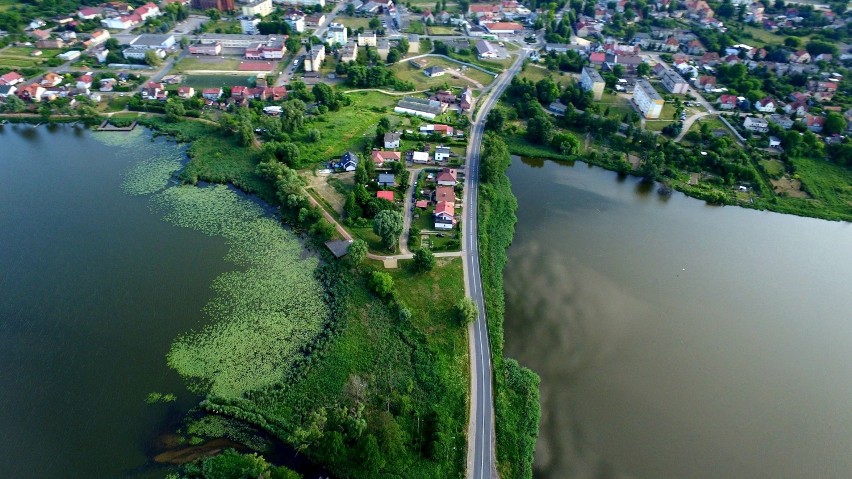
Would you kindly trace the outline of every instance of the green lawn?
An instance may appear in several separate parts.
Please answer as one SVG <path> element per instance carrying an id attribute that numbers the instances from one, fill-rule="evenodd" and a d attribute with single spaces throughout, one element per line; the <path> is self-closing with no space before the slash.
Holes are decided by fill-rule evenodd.
<path id="1" fill-rule="evenodd" d="M 341 23 L 347 27 L 351 28 L 353 30 L 357 30 L 358 28 L 369 29 L 369 18 L 353 17 L 339 16 L 335 18 L 335 22 Z"/>
<path id="2" fill-rule="evenodd" d="M 785 173 L 786 169 L 783 162 L 779 160 L 775 159 L 766 159 L 759 162 L 761 166 L 768 175 L 773 178 L 777 178 L 781 176 Z"/>
<path id="3" fill-rule="evenodd" d="M 852 169 L 839 166 L 824 160 L 805 158 L 792 159 L 796 174 L 802 182 L 803 188 L 813 197 L 813 201 L 819 202 L 822 207 L 845 216 L 848 222 L 852 216 Z"/>
<path id="4" fill-rule="evenodd" d="M 785 37 L 773 33 L 763 29 L 747 25 L 743 27 L 743 32 L 750 34 L 753 39 L 761 43 L 760 46 L 773 45 L 782 45 Z M 751 45 L 755 47 L 759 45 Z"/>
<path id="5" fill-rule="evenodd" d="M 610 93 L 604 92 L 600 101 L 595 102 L 599 108 L 599 112 L 602 116 L 609 107 L 609 116 L 607 117 L 622 121 L 625 115 L 635 111 L 630 104 L 630 101 L 626 98 Z"/>
<path id="6" fill-rule="evenodd" d="M 426 89 L 445 84 L 458 87 L 469 87 L 478 88 L 475 84 L 465 79 L 456 77 L 453 74 L 447 73 L 442 76 L 432 78 L 428 77 L 423 73 L 423 69 L 414 68 L 408 61 L 402 61 L 391 66 L 390 69 L 402 80 L 414 82 L 416 90 Z M 431 66 L 441 66 L 448 69 L 452 69 L 453 73 L 457 73 L 477 82 L 484 86 L 490 84 L 493 80 L 493 76 L 479 70 L 467 67 L 441 57 L 435 57 L 429 56 L 427 68 Z M 465 67 L 463 71 L 458 70 Z"/>
<path id="7" fill-rule="evenodd" d="M 432 26 L 427 28 L 429 35 L 457 35 L 460 33 L 452 27 L 442 26 Z"/>
<path id="8" fill-rule="evenodd" d="M 554 78 L 554 81 L 558 81 L 559 76 L 559 72 L 553 72 L 545 68 L 543 68 L 530 64 L 525 66 L 519 76 L 522 78 L 530 80 L 536 82 L 547 77 L 551 77 Z"/>
<path id="9" fill-rule="evenodd" d="M 60 49 L 40 49 L 28 47 L 9 47 L 0 53 L 0 68 L 10 69 L 27 68 L 37 68 L 63 51 Z M 43 55 L 32 57 L 31 53 L 36 50 L 41 50 Z"/>
<path id="10" fill-rule="evenodd" d="M 416 34 L 426 34 L 424 22 L 419 21 L 411 21 L 409 27 L 408 32 Z"/>
<path id="11" fill-rule="evenodd" d="M 197 89 L 203 88 L 228 87 L 239 85 L 248 85 L 251 75 L 235 75 L 221 74 L 219 75 L 186 75 L 184 79 L 183 85 L 190 86 Z"/>

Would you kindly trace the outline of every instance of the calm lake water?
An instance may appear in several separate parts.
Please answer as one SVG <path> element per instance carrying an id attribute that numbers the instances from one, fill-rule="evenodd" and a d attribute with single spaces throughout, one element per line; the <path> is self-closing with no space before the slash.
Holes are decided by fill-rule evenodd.
<path id="1" fill-rule="evenodd" d="M 152 155 L 182 155 L 180 148 L 161 140 L 131 149 L 105 144 L 94 135 L 127 135 L 123 133 L 92 133 L 67 126 L 52 127 L 0 126 L 0 363 L 0 476 L 6 478 L 29 477 L 84 477 L 91 478 L 161 476 L 165 473 L 147 463 L 153 441 L 198 400 L 187 393 L 180 378 L 166 366 L 165 356 L 173 339 L 202 323 L 201 309 L 211 296 L 210 285 L 216 276 L 234 267 L 222 259 L 227 251 L 223 240 L 167 223 L 151 210 L 148 198 L 122 192 L 123 177 L 133 164 Z M 146 405 L 144 398 L 152 391 L 178 394 L 177 404 Z"/>
<path id="2" fill-rule="evenodd" d="M 630 178 L 579 163 L 574 165 L 515 160 L 509 174 L 519 202 L 517 231 L 504 277 L 507 297 L 506 353 L 541 374 L 542 420 L 534 475 L 549 479 L 626 478 L 848 478 L 852 470 L 852 230 L 852 225 L 730 207 L 711 207 L 677 193 L 667 200 Z"/>

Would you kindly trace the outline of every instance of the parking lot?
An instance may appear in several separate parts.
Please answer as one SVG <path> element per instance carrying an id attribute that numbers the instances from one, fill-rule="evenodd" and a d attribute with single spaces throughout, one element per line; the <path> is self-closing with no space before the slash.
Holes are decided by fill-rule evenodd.
<path id="1" fill-rule="evenodd" d="M 177 26 L 168 33 L 172 34 L 180 34 L 191 33 L 193 32 L 210 19 L 206 16 L 190 15 L 187 19 L 180 23 L 176 25 Z"/>

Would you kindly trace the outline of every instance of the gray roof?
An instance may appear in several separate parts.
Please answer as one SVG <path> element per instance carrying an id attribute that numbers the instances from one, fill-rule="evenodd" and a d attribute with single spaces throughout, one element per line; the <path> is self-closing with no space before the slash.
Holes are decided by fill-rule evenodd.
<path id="1" fill-rule="evenodd" d="M 141 34 L 130 42 L 131 45 L 135 47 L 158 47 L 171 38 L 172 41 L 174 41 L 174 35 Z"/>
<path id="2" fill-rule="evenodd" d="M 488 41 L 484 40 L 477 41 L 475 46 L 478 54 L 483 54 L 488 52 L 492 52 L 494 50 L 492 45 Z"/>
<path id="3" fill-rule="evenodd" d="M 331 240 L 326 242 L 325 243 L 326 247 L 335 255 L 335 257 L 339 258 L 347 254 L 352 241 L 342 240 Z"/>
<path id="4" fill-rule="evenodd" d="M 436 114 L 436 115 L 442 113 L 441 103 L 434 100 L 410 97 L 406 97 L 398 102 L 398 106 L 402 108 L 429 113 Z"/>
<path id="5" fill-rule="evenodd" d="M 392 174 L 379 174 L 378 177 L 378 182 L 384 184 L 394 184 L 395 182 L 395 176 Z"/>
<path id="6" fill-rule="evenodd" d="M 429 75 L 433 75 L 437 73 L 442 73 L 446 70 L 443 67 L 439 66 L 432 66 L 423 71 Z"/>
<path id="7" fill-rule="evenodd" d="M 641 89 L 649 99 L 654 100 L 662 100 L 662 97 L 660 95 L 648 81 L 644 79 L 639 79 L 636 83 L 636 87 Z"/>
<path id="8" fill-rule="evenodd" d="M 384 141 L 386 142 L 390 142 L 397 141 L 400 139 L 401 135 L 399 132 L 388 132 L 384 134 Z"/>
<path id="9" fill-rule="evenodd" d="M 451 153 L 451 149 L 449 147 L 441 146 L 437 146 L 435 150 L 436 153 Z"/>
<path id="10" fill-rule="evenodd" d="M 590 77 L 590 78 L 594 83 L 603 82 L 605 81 L 600 74 L 596 69 L 589 67 L 583 67 L 583 73 Z"/>

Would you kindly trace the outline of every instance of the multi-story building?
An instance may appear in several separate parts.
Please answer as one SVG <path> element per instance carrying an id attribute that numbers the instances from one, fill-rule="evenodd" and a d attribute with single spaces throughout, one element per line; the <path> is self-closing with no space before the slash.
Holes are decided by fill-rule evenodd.
<path id="1" fill-rule="evenodd" d="M 601 100 L 605 85 L 605 81 L 597 70 L 590 67 L 584 67 L 582 71 L 580 84 L 583 90 L 592 92 L 594 100 Z"/>
<path id="2" fill-rule="evenodd" d="M 234 0 L 191 0 L 191 6 L 192 8 L 201 10 L 214 9 L 221 11 L 231 11 L 235 10 L 235 5 Z"/>
<path id="3" fill-rule="evenodd" d="M 345 45 L 348 41 L 348 36 L 346 27 L 344 25 L 337 23 L 331 23 L 326 33 L 326 43 L 330 45 L 340 44 L 341 45 Z"/>
<path id="4" fill-rule="evenodd" d="M 305 15 L 301 12 L 295 11 L 288 14 L 284 17 L 285 22 L 296 32 L 301 33 L 305 31 L 306 22 L 305 21 Z"/>
<path id="5" fill-rule="evenodd" d="M 243 16 L 252 17 L 257 16 L 264 17 L 272 13 L 273 9 L 272 0 L 254 0 L 249 3 L 242 5 L 241 9 Z"/>
<path id="6" fill-rule="evenodd" d="M 222 49 L 222 44 L 217 42 L 218 43 L 206 44 L 194 44 L 189 46 L 189 53 L 199 55 L 209 55 L 213 56 L 221 54 Z"/>
<path id="7" fill-rule="evenodd" d="M 269 37 L 265 36 L 259 36 L 239 34 L 203 34 L 198 36 L 201 44 L 208 45 L 218 43 L 220 44 L 222 48 L 247 48 L 255 44 L 269 40 Z"/>
<path id="8" fill-rule="evenodd" d="M 248 35 L 254 35 L 259 33 L 257 27 L 261 20 L 255 17 L 240 17 L 240 24 L 242 33 Z"/>
<path id="9" fill-rule="evenodd" d="M 320 70 L 322 62 L 325 60 L 325 45 L 314 45 L 305 57 L 304 64 L 304 70 L 307 72 L 315 72 Z"/>
<path id="10" fill-rule="evenodd" d="M 660 117 L 664 102 L 661 96 L 647 80 L 643 79 L 639 79 L 636 83 L 632 98 L 634 103 L 646 119 L 655 119 Z"/>
<path id="11" fill-rule="evenodd" d="M 688 84 L 682 77 L 672 70 L 666 69 L 660 74 L 662 86 L 669 92 L 673 94 L 682 94 L 687 92 Z"/>
<path id="12" fill-rule="evenodd" d="M 376 33 L 372 31 L 366 31 L 357 34 L 357 45 L 361 47 L 367 46 L 376 47 L 377 45 L 377 40 Z"/>
<path id="13" fill-rule="evenodd" d="M 346 63 L 356 60 L 358 51 L 358 45 L 354 42 L 349 42 L 341 49 L 340 56 L 340 61 Z"/>
<path id="14" fill-rule="evenodd" d="M 303 7 L 304 6 L 318 6 L 323 7 L 327 4 L 325 0 L 273 0 L 275 3 L 284 5 L 289 6 Z"/>
<path id="15" fill-rule="evenodd" d="M 279 41 L 269 40 L 268 42 L 255 44 L 246 48 L 244 55 L 245 59 L 262 60 L 281 60 L 286 52 L 286 47 L 284 43 Z"/>

